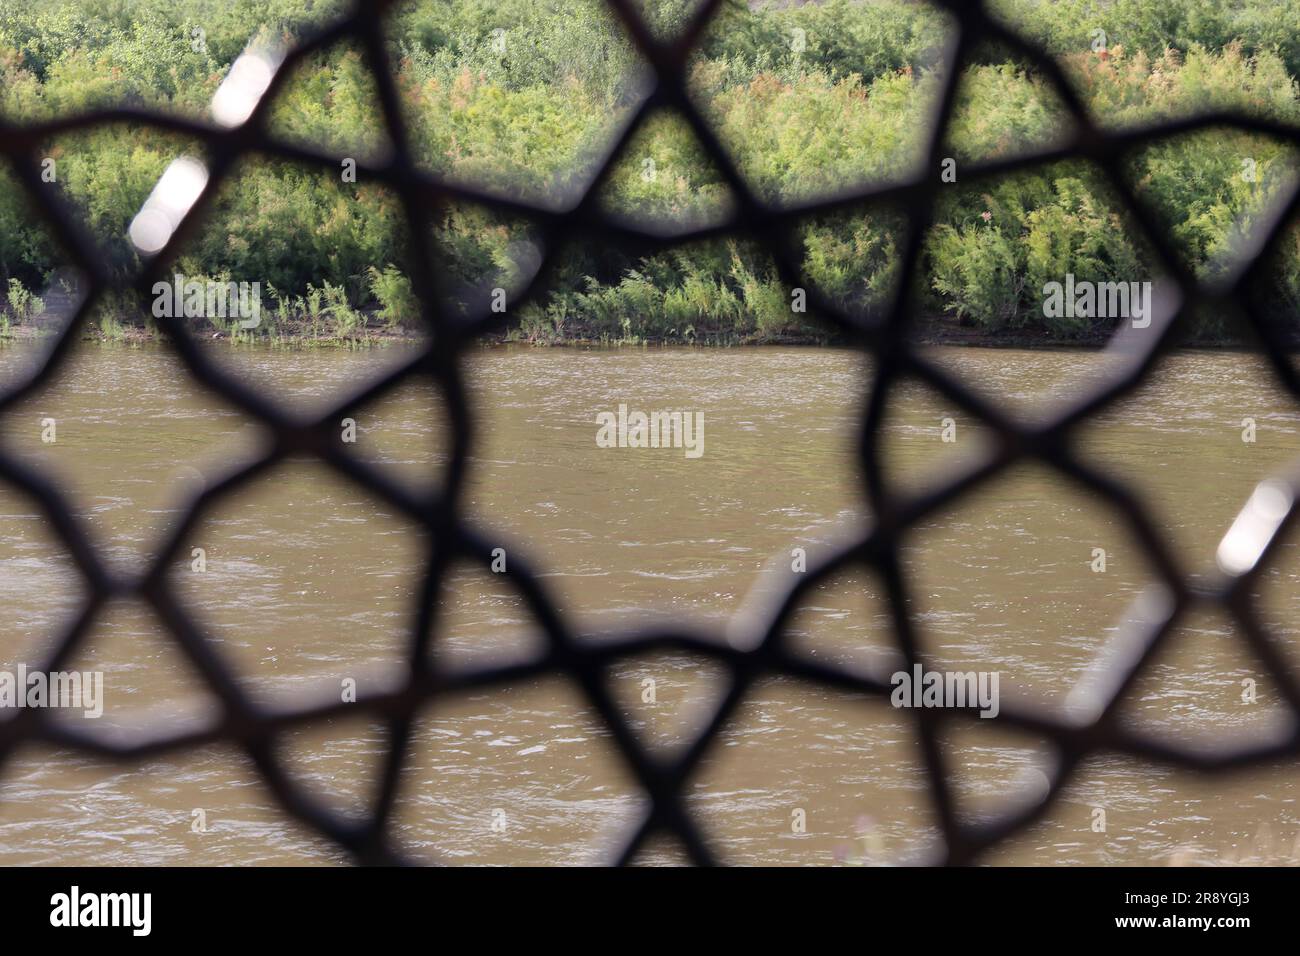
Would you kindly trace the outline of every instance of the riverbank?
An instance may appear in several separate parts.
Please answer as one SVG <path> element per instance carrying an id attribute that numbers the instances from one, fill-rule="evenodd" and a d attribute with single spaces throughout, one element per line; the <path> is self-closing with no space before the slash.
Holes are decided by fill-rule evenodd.
<path id="1" fill-rule="evenodd" d="M 194 330 L 199 339 L 273 348 L 352 348 L 418 343 L 427 337 L 415 326 L 390 324 L 363 318 L 343 327 L 323 319 L 305 317 L 281 318 L 263 328 L 251 330 L 209 328 Z M 833 346 L 845 344 L 842 336 L 807 332 L 772 334 L 719 334 L 672 336 L 589 337 L 569 334 L 537 335 L 518 327 L 481 336 L 481 342 L 494 345 L 513 344 L 562 348 L 692 346 L 707 347 L 800 346 Z M 931 315 L 922 317 L 914 326 L 911 339 L 917 345 L 1020 349 L 1104 348 L 1113 336 L 1113 329 L 1065 337 L 1043 329 L 990 329 L 962 323 L 950 316 Z M 156 324 L 138 325 L 109 319 L 86 323 L 81 332 L 81 340 L 105 343 L 143 344 L 164 341 L 168 334 Z M 55 335 L 58 327 L 50 321 L 0 324 L 0 345 L 41 339 Z M 1208 349 L 1236 349 L 1248 344 L 1242 338 L 1202 335 L 1187 338 L 1183 346 Z M 1292 348 L 1300 352 L 1300 336 L 1293 336 Z"/>
<path id="2" fill-rule="evenodd" d="M 351 348 L 420 342 L 426 337 L 417 328 L 383 325 L 360 325 L 344 330 L 322 323 L 304 319 L 286 324 L 277 324 L 264 329 L 242 330 L 235 327 L 223 330 L 210 328 L 191 330 L 195 338 L 204 341 L 224 341 L 236 345 L 259 346 L 274 348 Z M 164 342 L 169 334 L 156 324 L 136 325 L 109 319 L 84 324 L 79 336 L 82 341 L 141 345 Z M 59 326 L 49 322 L 0 325 L 0 346 L 48 339 L 58 334 Z"/>

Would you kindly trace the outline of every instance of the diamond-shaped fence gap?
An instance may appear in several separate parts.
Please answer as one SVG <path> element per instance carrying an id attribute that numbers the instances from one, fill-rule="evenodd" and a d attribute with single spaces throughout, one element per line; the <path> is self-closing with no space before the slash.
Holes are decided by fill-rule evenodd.
<path id="1" fill-rule="evenodd" d="M 55 866 L 73 858 L 88 866 L 200 866 L 237 856 L 252 865 L 337 865 L 347 861 L 343 851 L 285 814 L 244 754 L 230 746 L 209 746 L 142 762 L 130 767 L 33 744 L 18 751 L 6 767 L 6 785 L 0 792 L 0 823 L 16 840 L 10 851 L 13 864 Z M 65 839 L 56 844 L 47 838 L 52 830 L 65 831 Z"/>
<path id="2" fill-rule="evenodd" d="M 731 677 L 726 667 L 693 654 L 653 653 L 622 658 L 608 667 L 607 680 L 612 698 L 626 720 L 648 751 L 660 756 L 677 755 L 691 745 L 708 724 L 731 685 Z"/>
<path id="3" fill-rule="evenodd" d="M 1127 688 L 1116 710 L 1115 719 L 1145 737 L 1182 750 L 1201 752 L 1227 752 L 1286 740 L 1300 724 L 1283 697 L 1268 665 L 1254 654 L 1241 631 L 1229 617 L 1218 612 L 1197 610 L 1182 618 Z"/>
<path id="4" fill-rule="evenodd" d="M 311 460 L 291 459 L 264 473 L 236 496 L 222 499 L 187 535 L 170 569 L 169 581 L 211 637 L 213 648 L 237 674 L 241 689 L 258 701 L 337 696 L 350 688 L 361 696 L 405 679 L 410 636 L 418 616 L 418 572 L 430 546 L 423 528 L 395 508 Z"/>
<path id="5" fill-rule="evenodd" d="M 905 659 L 893 636 L 891 611 L 883 587 L 876 574 L 860 568 L 851 568 L 816 583 L 796 606 L 783 633 L 784 645 L 796 656 L 853 673 L 861 673 L 886 684 L 894 673 L 907 669 Z"/>
<path id="6" fill-rule="evenodd" d="M 151 607 L 135 600 L 119 599 L 101 607 L 75 650 L 48 679 L 52 701 L 57 680 L 60 703 L 49 712 L 51 720 L 81 734 L 119 745 L 148 737 L 164 726 L 171 733 L 202 730 L 221 718 L 224 707 L 218 695 L 209 687 L 202 672 L 175 642 Z"/>
<path id="7" fill-rule="evenodd" d="M 471 513 L 531 554 L 530 542 L 547 542 L 548 584 L 562 607 L 573 612 L 588 631 L 622 630 L 631 609 L 665 622 L 685 616 L 699 623 L 725 624 L 757 582 L 767 581 L 769 560 L 823 537 L 832 538 L 862 515 L 861 478 L 855 466 L 853 406 L 866 370 L 860 352 L 772 348 L 741 358 L 730 350 L 512 350 L 479 352 L 470 365 L 471 392 L 482 417 L 482 442 L 473 452 L 466 495 Z M 634 423 L 657 414 L 658 441 L 633 436 Z M 668 514 L 682 519 L 681 532 L 667 537 L 653 532 Z"/>
<path id="8" fill-rule="evenodd" d="M 959 183 L 962 169 L 972 164 L 1005 163 L 1027 156 L 1063 148 L 1077 133 L 1077 126 L 1053 85 L 1026 63 L 1000 45 L 981 42 L 975 46 L 959 78 L 953 115 L 940 149 L 942 155 L 955 161 L 950 168 Z"/>
<path id="9" fill-rule="evenodd" d="M 1069 484 L 1061 474 L 1042 465 L 1017 465 L 997 480 L 981 486 L 957 504 L 913 527 L 905 544 L 904 561 L 912 582 L 913 615 L 928 669 L 980 675 L 980 680 L 996 680 L 1001 700 L 1035 701 L 1058 711 L 1080 677 L 1124 619 L 1130 605 L 1155 579 L 1150 560 L 1125 524 L 1122 513 Z"/>
<path id="10" fill-rule="evenodd" d="M 338 424 L 340 439 L 356 438 L 343 444 L 352 456 L 375 467 L 416 494 L 429 494 L 441 488 L 441 475 L 450 457 L 451 431 L 445 404 L 438 390 L 427 376 L 416 373 L 372 403 L 363 406 L 347 415 L 355 425 L 354 431 L 346 432 L 347 426 L 341 417 Z"/>
<path id="11" fill-rule="evenodd" d="M 410 746 L 391 826 L 393 836 L 411 856 L 423 861 L 485 865 L 594 864 L 608 862 L 615 837 L 643 819 L 647 803 L 612 739 L 572 682 L 557 677 L 500 687 L 492 692 L 443 697 L 423 712 Z"/>
<path id="12" fill-rule="evenodd" d="M 55 642 L 73 622 L 92 592 L 63 543 L 50 530 L 37 502 L 10 487 L 0 487 L 0 612 L 0 662 L 7 671 L 14 672 L 21 661 L 34 668 L 54 650 Z"/>
<path id="13" fill-rule="evenodd" d="M 899 298 L 902 255 L 908 244 L 911 216 L 903 205 L 888 202 L 853 204 L 798 218 L 788 237 L 784 254 L 795 270 L 809 314 L 818 314 L 818 306 L 825 302 L 839 315 L 854 321 L 858 327 L 879 327 Z"/>
<path id="14" fill-rule="evenodd" d="M 383 123 L 374 70 L 357 42 L 349 40 L 327 47 L 294 65 L 272 102 L 267 121 L 268 132 L 278 140 L 337 157 L 340 171 L 360 163 L 379 165 L 391 156 L 392 144 Z"/>
<path id="15" fill-rule="evenodd" d="M 1215 550 L 1258 481 L 1292 462 L 1300 453 L 1300 417 L 1291 398 L 1283 392 L 1262 357 L 1219 350 L 1170 354 L 1139 388 L 1074 431 L 1079 456 L 1137 493 L 1168 541 L 1199 571 L 1213 571 Z M 1135 453 L 1120 461 L 1124 448 Z"/>
<path id="16" fill-rule="evenodd" d="M 633 133 L 609 175 L 598 188 L 598 203 L 611 220 L 628 227 L 669 235 L 718 226 L 730 218 L 736 210 L 735 197 L 723 174 L 719 171 L 685 120 L 673 111 L 659 110 L 649 114 Z"/>
<path id="17" fill-rule="evenodd" d="M 945 60 L 956 34 L 951 16 L 929 3 L 887 2 L 792 6 L 764 5 L 738 39 L 727 32 L 732 19 L 724 14 L 713 20 L 684 79 L 692 97 L 754 194 L 769 205 L 792 205 L 912 179 L 923 173 L 924 154 L 942 88 Z M 725 40 L 730 56 L 712 59 L 708 51 Z"/>
<path id="18" fill-rule="evenodd" d="M 277 750 L 286 774 L 333 813 L 354 824 L 364 823 L 373 812 L 385 753 L 391 745 L 388 730 L 380 721 L 361 716 L 345 715 L 283 731 L 277 741 Z M 346 688 L 340 688 L 340 699 L 345 699 Z"/>
<path id="19" fill-rule="evenodd" d="M 88 340 L 76 343 L 55 378 L 49 379 L 12 408 L 0 424 L 0 448 L 22 463 L 57 480 L 67 491 L 75 513 L 102 548 L 102 556 L 121 569 L 141 569 L 158 541 L 181 519 L 183 508 L 233 463 L 249 459 L 265 447 L 267 437 L 260 427 L 208 390 L 200 389 L 172 353 L 149 341 L 112 349 Z M 117 344 L 136 338 L 101 307 L 96 312 Z M 111 384 L 115 401 L 104 402 L 104 389 Z"/>
<path id="20" fill-rule="evenodd" d="M 687 783 L 686 804 L 720 848 L 725 863 L 751 865 L 828 865 L 840 861 L 872 866 L 933 860 L 943 849 L 931 803 L 915 721 L 910 713 L 894 708 L 886 701 L 821 689 L 786 678 L 771 678 L 752 686 Z"/>
<path id="21" fill-rule="evenodd" d="M 959 821 L 966 826 L 997 825 L 1010 815 L 1028 812 L 1047 799 L 1059 769 L 1059 753 L 1048 738 L 1008 727 L 991 718 L 948 722 L 941 731 L 941 740 L 948 762 Z"/>
<path id="22" fill-rule="evenodd" d="M 574 205 L 594 178 L 599 165 L 652 86 L 647 66 L 619 21 L 600 0 L 549 0 L 497 16 L 467 7 L 415 0 L 399 6 L 387 24 L 387 38 L 402 108 L 409 127 L 411 160 L 421 169 L 443 181 L 558 209 Z M 498 121 L 481 123 L 489 115 Z"/>
<path id="23" fill-rule="evenodd" d="M 894 386 L 888 396 L 882 415 L 877 444 L 886 482 L 896 493 L 910 496 L 932 491 L 945 484 L 945 477 L 976 469 L 991 458 L 997 448 L 996 431 L 928 386 L 908 378 Z"/>
<path id="24" fill-rule="evenodd" d="M 510 579 L 511 546 L 497 545 L 488 567 L 462 560 L 452 564 L 444 577 L 429 648 L 430 661 L 436 670 L 446 673 L 541 659 L 549 651 L 545 635 Z"/>
<path id="25" fill-rule="evenodd" d="M 1221 288 L 1235 280 L 1256 255 L 1277 221 L 1277 216 L 1294 195 L 1300 178 L 1297 171 L 1298 150 L 1281 139 L 1228 127 L 1212 127 L 1139 145 L 1128 154 L 1124 172 L 1135 194 L 1165 228 L 1184 266 L 1208 286 Z M 1190 195 L 1193 182 L 1198 194 Z"/>
<path id="26" fill-rule="evenodd" d="M 1295 865 L 1294 836 L 1298 822 L 1293 796 L 1298 777 L 1293 768 L 1269 765 L 1222 776 L 1205 776 L 1147 761 L 1112 755 L 1097 755 L 1084 760 L 1043 818 L 985 855 L 983 862 L 993 865 L 1187 866 Z"/>

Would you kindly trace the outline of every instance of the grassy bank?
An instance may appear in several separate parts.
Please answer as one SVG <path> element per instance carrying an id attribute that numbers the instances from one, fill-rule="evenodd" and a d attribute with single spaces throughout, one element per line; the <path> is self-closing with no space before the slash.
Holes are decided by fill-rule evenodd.
<path id="1" fill-rule="evenodd" d="M 197 340 L 237 347 L 276 349 L 363 349 L 420 343 L 428 338 L 417 325 L 360 324 L 344 332 L 301 315 L 280 326 L 249 332 L 231 325 L 220 329 L 190 327 Z M 541 348 L 626 348 L 666 346 L 712 348 L 779 346 L 835 346 L 845 343 L 841 335 L 811 325 L 806 332 L 744 336 L 725 332 L 700 336 L 608 335 L 586 336 L 572 329 L 565 335 L 529 335 L 517 328 L 482 336 L 482 343 L 489 346 L 515 344 Z M 965 324 L 951 316 L 932 314 L 920 317 L 912 326 L 910 339 L 918 345 L 1024 349 L 1103 348 L 1109 343 L 1114 330 L 1097 328 L 1087 335 L 1056 335 L 1044 330 L 1001 330 L 994 332 Z M 110 319 L 86 323 L 78 335 L 82 341 L 106 344 L 144 345 L 164 342 L 169 334 L 163 325 Z M 17 325 L 0 325 L 0 346 L 39 342 L 57 335 L 58 325 L 30 322 Z M 1208 349 L 1237 349 L 1251 345 L 1244 336 L 1201 331 L 1180 336 L 1181 347 Z M 1291 349 L 1300 352 L 1300 337 L 1291 336 Z"/>
<path id="2" fill-rule="evenodd" d="M 905 0 L 826 0 L 804 4 L 727 2 L 686 69 L 691 92 L 757 198 L 773 204 L 801 203 L 823 194 L 926 172 L 915 167 L 944 77 L 941 52 L 953 26 L 934 7 Z M 428 0 L 398 6 L 386 33 L 416 163 L 432 176 L 547 205 L 572 201 L 591 180 L 594 163 L 644 94 L 634 48 L 601 3 L 584 0 Z M 961 74 L 945 151 L 955 170 L 924 243 L 915 295 L 922 312 L 957 320 L 961 339 L 1089 342 L 1104 334 L 1107 321 L 1044 315 L 1042 288 L 1069 275 L 1095 284 L 1159 279 L 1156 259 L 1108 179 L 1084 160 L 1043 164 L 993 181 L 965 183 L 967 165 L 1049 147 L 1071 126 L 1050 81 L 1029 62 L 993 47 L 978 49 Z M 349 341 L 414 324 L 410 277 L 431 267 L 413 260 L 400 202 L 381 186 L 288 163 L 249 159 L 220 189 L 204 227 L 179 251 L 177 270 L 210 281 L 260 283 L 284 318 L 267 337 Z M 1028 0 L 1005 6 L 1006 22 L 1055 56 L 1095 123 L 1110 129 L 1209 111 L 1233 111 L 1300 128 L 1299 1 Z M 38 122 L 119 104 L 202 117 L 241 51 L 288 43 L 336 14 L 341 4 L 288 0 L 228 5 L 205 0 L 10 0 L 0 12 L 0 115 L 12 123 Z M 825 334 L 795 310 L 765 251 L 737 237 L 657 252 L 590 243 L 568 246 L 544 295 L 518 311 L 513 336 L 522 341 L 733 343 L 823 341 Z M 1206 281 L 1230 276 L 1252 233 L 1297 180 L 1296 158 L 1281 140 L 1236 130 L 1212 129 L 1162 140 L 1127 155 L 1122 179 L 1160 221 L 1187 268 Z M 83 218 L 111 273 L 124 282 L 141 264 L 128 236 L 133 218 L 176 156 L 202 152 L 183 139 L 127 123 L 52 138 L 41 146 L 55 189 Z M 597 195 L 606 212 L 672 228 L 706 225 L 732 207 L 730 188 L 680 115 L 660 110 L 639 127 Z M 339 45 L 307 58 L 292 74 L 269 114 L 273 135 L 345 156 L 381 157 L 386 143 L 373 83 L 360 50 Z M 875 205 L 790 223 L 790 244 L 808 284 L 849 312 L 878 311 L 893 295 L 906 216 Z M 485 291 L 514 295 L 531 276 L 541 241 L 533 223 L 463 202 L 440 208 L 428 238 L 454 303 L 479 313 Z M 6 171 L 0 171 L 0 287 L 12 293 L 0 310 L 15 329 L 40 319 L 24 312 L 66 262 Z M 1256 290 L 1281 322 L 1300 315 L 1300 230 L 1291 226 Z M 683 28 L 694 5 L 684 0 L 647 0 L 641 5 L 661 36 Z M 1198 313 L 1192 333 L 1209 342 L 1227 333 L 1223 315 Z M 119 324 L 148 330 L 132 310 L 121 310 Z"/>

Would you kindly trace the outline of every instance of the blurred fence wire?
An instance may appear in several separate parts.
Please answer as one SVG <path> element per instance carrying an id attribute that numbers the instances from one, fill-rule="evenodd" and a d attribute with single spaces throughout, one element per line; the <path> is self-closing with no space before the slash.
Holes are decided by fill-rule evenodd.
<path id="1" fill-rule="evenodd" d="M 65 361 L 88 315 L 108 292 L 123 292 L 74 216 L 40 174 L 38 149 L 49 137 L 110 122 L 184 134 L 206 148 L 204 174 L 176 187 L 183 195 L 136 245 L 150 248 L 132 288 L 145 298 L 187 237 L 201 230 L 215 191 L 246 154 L 295 161 L 336 176 L 343 158 L 279 140 L 267 133 L 267 110 L 295 63 L 341 40 L 359 44 L 369 62 L 392 150 L 382 161 L 356 163 L 358 181 L 384 184 L 400 198 L 415 261 L 434 264 L 412 275 L 429 336 L 420 353 L 316 417 L 295 416 L 215 363 L 180 322 L 167 340 L 195 379 L 265 425 L 276 438 L 267 453 L 210 484 L 192 501 L 145 573 L 133 578 L 114 573 L 91 546 L 64 492 L 45 476 L 0 451 L 0 479 L 34 500 L 90 585 L 90 599 L 42 666 L 51 672 L 72 659 L 105 602 L 130 595 L 147 601 L 224 706 L 218 719 L 198 729 L 153 728 L 143 737 L 107 741 L 29 708 L 0 723 L 0 761 L 24 743 L 41 742 L 127 763 L 225 741 L 245 751 L 286 812 L 344 848 L 359 863 L 406 862 L 389 826 L 416 716 L 435 697 L 558 675 L 574 680 L 648 798 L 647 813 L 613 845 L 611 861 L 630 863 L 653 835 L 675 836 L 696 863 L 719 862 L 719 850 L 685 804 L 686 784 L 756 681 L 777 674 L 875 699 L 889 696 L 889 682 L 795 654 L 783 638 L 792 613 L 811 590 L 853 566 L 870 570 L 885 587 L 896 646 L 908 668 L 923 660 L 900 550 L 910 528 L 1017 463 L 1043 462 L 1116 510 L 1141 544 L 1160 578 L 1075 691 L 1065 715 L 1023 702 L 1004 702 L 994 722 L 1052 741 L 1059 755 L 1042 797 L 975 821 L 959 815 L 942 731 L 948 722 L 975 719 L 978 710 L 918 709 L 914 720 L 946 864 L 967 864 L 1030 825 L 1048 809 L 1081 761 L 1097 753 L 1114 753 L 1208 773 L 1295 757 L 1300 735 L 1211 751 L 1175 747 L 1130 730 L 1114 719 L 1118 703 L 1190 608 L 1208 603 L 1229 613 L 1295 714 L 1300 711 L 1300 689 L 1277 642 L 1260 623 L 1250 597 L 1251 582 L 1296 513 L 1297 479 L 1282 477 L 1261 485 L 1220 549 L 1221 577 L 1194 585 L 1133 493 L 1076 453 L 1072 431 L 1139 386 L 1173 346 L 1181 318 L 1195 307 L 1223 308 L 1240 317 L 1287 391 L 1300 398 L 1284 330 L 1265 318 L 1257 292 L 1263 270 L 1298 206 L 1292 196 L 1235 277 L 1212 288 L 1199 283 L 1121 173 L 1125 152 L 1163 138 L 1221 126 L 1253 131 L 1300 145 L 1300 129 L 1243 115 L 1215 113 L 1139 128 L 1104 130 L 1089 116 L 1056 61 L 973 3 L 941 2 L 956 26 L 941 69 L 942 85 L 916 176 L 777 209 L 759 200 L 687 91 L 686 63 L 721 2 L 705 0 L 680 36 L 659 40 L 630 0 L 606 0 L 653 72 L 652 85 L 579 198 L 560 209 L 441 180 L 416 168 L 383 31 L 391 2 L 359 3 L 353 12 L 263 62 L 237 64 L 214 105 L 212 124 L 124 107 L 33 124 L 0 124 L 0 147 L 40 216 L 88 281 L 76 314 L 38 365 L 0 394 L 0 413 L 47 383 Z M 875 373 L 862 410 L 861 456 L 874 526 L 796 576 L 769 614 L 741 639 L 722 640 L 657 628 L 598 642 L 584 641 L 544 589 L 534 565 L 512 553 L 506 577 L 526 602 L 547 644 L 543 656 L 446 673 L 429 662 L 439 625 L 437 599 L 452 562 L 467 558 L 488 567 L 496 540 L 461 513 L 467 456 L 475 428 L 461 367 L 464 352 L 483 334 L 503 330 L 519 307 L 543 291 L 558 248 L 567 240 L 597 238 L 662 248 L 723 234 L 750 237 L 771 252 L 786 286 L 805 289 L 812 313 L 872 357 Z M 1179 290 L 1142 336 L 1131 338 L 1121 372 L 1044 422 L 1020 424 L 927 356 L 911 340 L 918 260 L 942 190 L 942 148 L 960 75 L 976 47 L 995 42 L 1035 68 L 1053 85 L 1073 119 L 1073 133 L 1049 149 L 961 168 L 963 185 L 1064 158 L 1086 158 L 1101 170 Z M 349 703 L 331 699 L 264 707 L 251 702 L 167 579 L 188 535 L 218 502 L 241 491 L 288 455 L 314 455 L 426 528 L 432 542 L 411 623 L 408 681 Z M 726 221 L 670 236 L 602 210 L 596 195 L 643 118 L 664 107 L 683 116 L 736 197 Z M 868 204 L 887 204 L 906 211 L 898 292 L 889 310 L 875 317 L 848 314 L 804 279 L 791 236 L 806 217 Z M 437 253 L 429 240 L 437 210 L 457 201 L 473 203 L 536 223 L 544 251 L 538 270 L 505 313 L 460 314 L 440 296 Z M 908 379 L 926 383 L 1000 437 L 992 453 L 923 494 L 890 487 L 882 474 L 881 423 L 895 386 Z M 683 653 L 721 663 L 731 676 L 724 695 L 697 736 L 668 758 L 646 749 L 610 695 L 607 672 L 619 661 L 650 652 Z M 340 419 L 413 379 L 433 386 L 448 407 L 451 451 L 437 492 L 420 495 L 349 454 L 337 436 Z M 275 749 L 281 734 L 357 712 L 385 721 L 389 740 L 373 811 L 359 822 L 328 811 L 290 777 Z"/>

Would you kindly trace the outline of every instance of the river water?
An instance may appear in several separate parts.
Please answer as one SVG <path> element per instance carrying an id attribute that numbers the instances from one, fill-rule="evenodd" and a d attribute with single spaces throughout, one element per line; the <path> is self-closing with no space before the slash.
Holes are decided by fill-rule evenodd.
<path id="1" fill-rule="evenodd" d="M 834 349 L 612 350 L 482 348 L 466 365 L 480 428 L 467 489 L 474 519 L 507 550 L 543 567 L 545 584 L 586 639 L 670 620 L 713 635 L 744 627 L 751 608 L 788 582 L 793 547 L 815 558 L 870 519 L 853 450 L 871 368 L 858 354 Z M 389 508 L 308 461 L 291 461 L 217 508 L 188 541 L 173 581 L 248 692 L 260 700 L 335 692 L 348 677 L 364 688 L 400 674 L 426 540 Z M 1056 708 L 1153 577 L 1115 512 L 1043 468 L 1019 467 L 914 530 L 904 556 L 918 628 L 932 667 L 997 672 L 1003 698 L 1035 697 Z M 760 683 L 689 783 L 688 802 L 727 861 L 774 864 L 925 860 L 938 841 L 913 730 L 914 714 L 782 678 Z M 600 861 L 645 807 L 616 749 L 573 686 L 559 676 L 431 705 L 416 737 L 392 825 L 401 844 L 416 858 L 472 863 Z M 84 345 L 62 376 L 0 418 L 0 443 L 9 454 L 58 477 L 107 561 L 137 571 L 178 516 L 177 503 L 266 441 L 259 427 L 216 397 L 193 389 L 180 363 L 162 348 Z M 125 767 L 28 745 L 0 768 L 0 862 L 86 864 L 342 863 L 343 854 L 282 816 L 240 753 L 220 746 Z M 1192 573 L 1211 568 L 1215 546 L 1257 481 L 1300 456 L 1300 417 L 1251 355 L 1207 351 L 1172 355 L 1154 379 L 1077 435 L 1081 452 L 1140 494 Z M 1300 860 L 1295 771 L 1273 767 L 1214 782 L 1113 756 L 1090 759 L 1045 820 L 989 857 L 991 863 L 1123 864 Z M 1134 691 L 1124 719 L 1180 741 L 1272 732 L 1284 720 L 1275 689 L 1226 619 L 1190 619 L 1172 651 Z M 110 605 L 69 669 L 104 672 L 105 714 L 95 722 L 62 710 L 56 716 L 107 735 L 204 719 L 214 703 L 145 608 Z M 28 499 L 0 488 L 0 664 L 37 661 L 85 597 L 81 583 Z M 919 386 L 904 383 L 891 401 L 882 442 L 890 479 L 912 489 L 942 481 L 979 453 L 986 437 L 978 423 Z M 650 747 L 673 748 L 690 735 L 723 688 L 717 671 L 697 660 L 673 655 L 624 662 L 610 675 L 613 694 Z M 1070 399 L 1114 368 L 1101 353 L 942 348 L 934 356 L 1024 416 Z M 968 720 L 946 736 L 961 813 L 976 816 L 1040 790 L 1051 747 Z M 818 589 L 796 615 L 790 634 L 800 652 L 858 667 L 889 661 L 890 627 L 874 581 L 852 574 Z M 280 743 L 291 773 L 344 814 L 366 811 L 385 742 L 382 728 L 358 717 L 290 735 Z M 535 650 L 536 637 L 518 599 L 488 572 L 464 567 L 445 596 L 438 652 L 449 665 Z M 360 352 L 239 350 L 220 345 L 219 358 L 290 406 L 321 407 L 406 355 L 401 346 Z M 431 392 L 413 383 L 358 413 L 356 453 L 412 484 L 435 480 L 446 449 L 442 410 Z M 703 454 L 673 448 L 598 448 L 596 415 L 619 408 L 703 413 Z M 1297 640 L 1297 556 L 1288 544 L 1259 595 L 1266 617 L 1291 652 Z M 0 382 L 33 360 L 28 346 L 0 350 Z M 654 844 L 645 861 L 674 862 L 679 848 Z M 1241 700 L 1245 679 L 1256 680 L 1256 701 Z M 1254 442 L 1242 441 L 1245 418 L 1255 421 Z"/>

